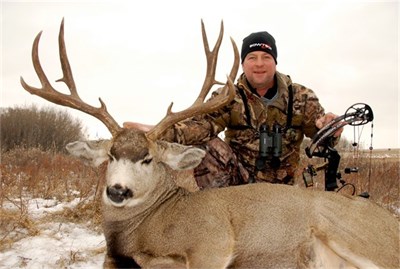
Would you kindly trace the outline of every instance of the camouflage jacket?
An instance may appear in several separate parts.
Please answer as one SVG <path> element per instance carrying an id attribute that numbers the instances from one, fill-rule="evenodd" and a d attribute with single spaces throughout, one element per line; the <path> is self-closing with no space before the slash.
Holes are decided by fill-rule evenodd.
<path id="1" fill-rule="evenodd" d="M 184 144 L 198 145 L 203 144 L 215 137 L 221 132 L 225 131 L 224 141 L 230 146 L 240 162 L 255 179 L 255 181 L 264 181 L 276 183 L 291 183 L 300 158 L 300 146 L 304 136 L 311 137 L 318 131 L 315 125 L 316 119 L 324 115 L 324 110 L 314 92 L 303 86 L 292 82 L 289 76 L 276 72 L 277 93 L 272 102 L 265 104 L 260 96 L 253 92 L 248 84 L 244 74 L 238 79 L 235 98 L 230 104 L 214 112 L 177 123 L 173 129 L 168 130 L 165 137 L 168 140 Z M 272 167 L 268 161 L 263 169 L 256 169 L 256 161 L 259 156 L 259 129 L 262 124 L 268 125 L 270 129 L 277 123 L 282 129 L 282 151 L 279 167 Z M 291 126 L 287 126 L 287 119 L 289 96 L 289 86 L 293 91 L 292 122 Z M 246 102 L 251 120 L 247 119 L 245 103 Z M 212 99 L 219 94 L 220 88 L 213 93 Z M 244 101 L 240 92 L 240 88 L 246 97 Z"/>

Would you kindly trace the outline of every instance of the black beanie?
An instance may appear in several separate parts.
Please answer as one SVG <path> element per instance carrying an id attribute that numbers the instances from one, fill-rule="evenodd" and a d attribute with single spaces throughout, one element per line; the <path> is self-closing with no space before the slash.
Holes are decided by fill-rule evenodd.
<path id="1" fill-rule="evenodd" d="M 247 54 L 254 51 L 263 51 L 269 54 L 274 58 L 276 64 L 277 62 L 277 50 L 274 37 L 267 32 L 265 31 L 261 31 L 263 32 L 256 32 L 251 34 L 245 38 L 244 37 L 243 41 L 241 53 L 242 64 Z"/>

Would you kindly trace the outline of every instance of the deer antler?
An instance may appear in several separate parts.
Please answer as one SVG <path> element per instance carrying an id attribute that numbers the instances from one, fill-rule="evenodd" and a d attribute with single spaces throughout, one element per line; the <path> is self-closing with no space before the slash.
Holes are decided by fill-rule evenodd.
<path id="1" fill-rule="evenodd" d="M 79 110 L 95 117 L 104 123 L 113 136 L 114 136 L 122 129 L 108 112 L 105 103 L 99 98 L 101 106 L 99 108 L 91 106 L 81 100 L 77 92 L 71 69 L 67 55 L 64 39 L 64 18 L 61 23 L 59 35 L 59 48 L 60 60 L 63 72 L 63 77 L 55 82 L 63 81 L 68 86 L 70 94 L 64 94 L 54 89 L 50 83 L 40 63 L 38 52 L 38 46 L 42 31 L 38 34 L 34 41 L 32 49 L 32 59 L 34 67 L 43 88 L 36 88 L 28 85 L 21 76 L 20 80 L 23 88 L 30 93 L 36 95 L 56 104 L 73 108 Z"/>
<path id="2" fill-rule="evenodd" d="M 152 129 L 145 135 L 151 140 L 155 140 L 162 135 L 164 131 L 174 124 L 182 120 L 199 115 L 214 111 L 224 106 L 233 100 L 235 92 L 235 88 L 233 82 L 237 74 L 239 67 L 239 53 L 236 45 L 232 37 L 231 40 L 234 52 L 234 62 L 229 76 L 227 82 L 223 88 L 221 94 L 214 98 L 204 103 L 206 97 L 213 85 L 218 84 L 224 85 L 223 83 L 216 81 L 215 77 L 218 54 L 222 41 L 224 29 L 222 20 L 221 24 L 219 36 L 215 45 L 212 51 L 210 51 L 207 37 L 203 21 L 201 21 L 204 48 L 207 60 L 207 70 L 205 79 L 200 93 L 194 103 L 188 108 L 182 111 L 175 113 L 171 111 L 173 103 L 172 102 L 168 108 L 166 116 Z"/>

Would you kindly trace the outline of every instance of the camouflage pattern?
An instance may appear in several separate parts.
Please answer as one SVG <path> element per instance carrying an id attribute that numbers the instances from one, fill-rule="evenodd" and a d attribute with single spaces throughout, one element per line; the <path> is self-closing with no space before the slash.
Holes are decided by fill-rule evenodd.
<path id="1" fill-rule="evenodd" d="M 246 96 L 251 119 L 250 118 L 251 127 L 247 123 L 244 102 L 237 88 L 236 95 L 233 101 L 228 105 L 215 112 L 186 120 L 175 125 L 173 129 L 168 130 L 165 138 L 182 144 L 205 145 L 212 139 L 218 136 L 220 132 L 225 131 L 224 141 L 229 145 L 240 164 L 249 172 L 239 180 L 232 180 L 236 183 L 240 181 L 244 183 L 253 177 L 255 182 L 264 182 L 293 184 L 293 179 L 300 157 L 300 146 L 304 136 L 311 137 L 318 131 L 315 125 L 316 119 L 324 115 L 324 110 L 314 92 L 303 86 L 292 82 L 289 76 L 277 72 L 277 98 L 267 105 L 263 102 L 261 98 L 251 91 L 244 74 L 238 79 L 237 87 L 243 89 Z M 259 154 L 259 129 L 262 124 L 266 124 L 272 129 L 273 124 L 279 124 L 283 129 L 281 162 L 279 167 L 273 168 L 267 162 L 266 167 L 258 171 L 255 164 Z M 291 84 L 293 91 L 293 112 L 291 128 L 286 128 L 289 86 Z M 219 94 L 220 89 L 213 93 L 212 98 Z"/>
<path id="2" fill-rule="evenodd" d="M 202 146 L 207 152 L 202 162 L 194 170 L 194 176 L 198 187 L 201 189 L 223 187 L 234 185 L 239 185 L 248 182 L 249 174 L 243 166 L 238 160 L 236 155 L 227 143 L 226 143 L 218 137 L 213 139 L 212 139 Z"/>

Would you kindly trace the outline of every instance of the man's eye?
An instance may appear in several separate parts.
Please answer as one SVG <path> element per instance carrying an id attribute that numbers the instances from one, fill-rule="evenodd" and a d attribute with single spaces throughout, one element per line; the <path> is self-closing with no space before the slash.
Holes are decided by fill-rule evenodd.
<path id="1" fill-rule="evenodd" d="M 274 58 L 270 55 L 268 54 L 267 54 L 264 56 L 264 60 L 270 60 Z"/>
<path id="2" fill-rule="evenodd" d="M 147 158 L 145 159 L 140 163 L 146 165 L 151 163 L 152 159 L 153 158 Z"/>

